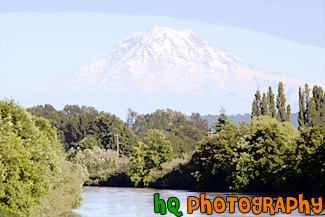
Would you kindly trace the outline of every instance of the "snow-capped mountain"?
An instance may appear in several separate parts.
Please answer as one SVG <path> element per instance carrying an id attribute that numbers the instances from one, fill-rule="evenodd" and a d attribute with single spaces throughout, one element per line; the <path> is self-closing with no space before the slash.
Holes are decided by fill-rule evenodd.
<path id="1" fill-rule="evenodd" d="M 255 67 L 230 53 L 218 50 L 191 30 L 175 30 L 165 27 L 154 27 L 147 31 L 136 33 L 117 44 L 109 54 L 108 56 L 87 66 L 82 66 L 76 73 L 71 83 L 65 85 L 71 91 L 81 92 L 88 91 L 95 93 L 100 92 L 106 92 L 117 97 L 121 94 L 131 92 L 136 90 L 144 94 L 172 94 L 181 95 L 188 94 L 201 96 L 206 94 L 213 95 L 218 99 L 227 98 L 231 97 L 237 100 L 245 101 L 250 104 L 257 88 L 261 88 L 262 91 L 266 90 L 270 85 L 276 89 L 278 81 L 284 82 L 288 100 L 296 104 L 298 86 L 304 85 L 305 82 L 290 78 L 280 74 L 269 73 Z"/>

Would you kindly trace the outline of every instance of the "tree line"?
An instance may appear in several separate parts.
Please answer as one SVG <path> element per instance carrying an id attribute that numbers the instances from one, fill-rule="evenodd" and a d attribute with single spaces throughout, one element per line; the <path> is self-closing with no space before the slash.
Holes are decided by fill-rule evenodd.
<path id="1" fill-rule="evenodd" d="M 113 114 L 99 111 L 92 107 L 67 105 L 61 111 L 48 104 L 25 109 L 11 101 L 0 101 L 0 206 L 0 210 L 19 215 L 51 215 L 64 212 L 80 204 L 81 185 L 154 187 L 158 188 L 193 189 L 220 191 L 266 192 L 277 193 L 302 193 L 312 195 L 325 195 L 325 144 L 324 101 L 325 97 L 322 87 L 314 86 L 311 95 L 308 85 L 299 88 L 299 130 L 290 123 L 290 105 L 286 104 L 283 84 L 279 82 L 277 95 L 270 86 L 267 93 L 261 93 L 258 89 L 253 99 L 250 123 L 243 121 L 233 124 L 223 109 L 211 129 L 207 121 L 197 112 L 188 117 L 182 113 L 169 109 L 156 111 L 150 114 L 138 114 L 129 108 L 126 123 Z"/>
<path id="2" fill-rule="evenodd" d="M 114 180 L 126 186 L 147 186 L 177 188 L 181 187 L 174 181 L 180 178 L 189 182 L 184 184 L 185 188 L 219 190 L 289 192 L 295 192 L 300 189 L 296 183 L 300 183 L 305 179 L 303 174 L 310 165 L 308 160 L 301 160 L 310 153 L 321 153 L 324 148 L 323 139 L 324 115 L 324 94 L 321 87 L 314 86 L 310 97 L 308 85 L 299 89 L 299 131 L 290 122 L 291 107 L 286 102 L 283 83 L 279 81 L 277 94 L 269 87 L 267 93 L 262 93 L 257 90 L 252 103 L 251 124 L 244 121 L 232 124 L 222 109 L 217 122 L 211 127 L 216 131 L 211 135 L 207 120 L 197 113 L 193 113 L 189 118 L 180 112 L 169 110 L 158 110 L 150 114 L 139 114 L 129 108 L 126 124 L 114 115 L 98 111 L 92 107 L 67 106 L 61 111 L 57 111 L 50 105 L 32 107 L 29 111 L 38 116 L 47 116 L 58 128 L 70 160 L 77 163 L 92 151 L 93 157 L 97 158 L 110 150 L 117 151 L 115 134 L 120 134 L 121 149 L 109 171 L 102 173 L 100 163 L 96 167 L 81 163 L 84 167 L 88 168 L 90 176 L 86 184 L 97 185 L 115 185 Z M 323 161 L 320 154 L 312 164 L 320 168 Z M 323 182 L 321 170 L 314 174 L 316 180 Z M 317 140 L 315 144 L 307 139 L 312 137 Z"/>

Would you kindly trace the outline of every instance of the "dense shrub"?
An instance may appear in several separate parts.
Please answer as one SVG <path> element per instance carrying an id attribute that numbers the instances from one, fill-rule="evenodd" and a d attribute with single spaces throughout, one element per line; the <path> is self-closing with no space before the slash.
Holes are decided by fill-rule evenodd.
<path id="1" fill-rule="evenodd" d="M 89 178 L 85 183 L 87 185 L 100 185 L 101 182 L 104 182 L 112 176 L 116 175 L 118 173 L 126 173 L 130 168 L 129 160 L 126 156 L 119 157 L 117 151 L 107 149 L 109 150 L 102 149 L 96 146 L 92 149 L 86 149 L 77 153 L 76 157 L 72 159 L 72 162 L 76 163 L 80 165 L 85 169 L 87 174 Z"/>
<path id="2" fill-rule="evenodd" d="M 25 216 L 57 216 L 62 213 L 66 212 L 79 205 L 81 198 L 80 194 L 83 181 L 83 177 L 82 168 L 69 162 L 65 161 L 65 154 L 62 145 L 58 142 L 57 133 L 51 126 L 47 120 L 33 116 L 24 109 L 17 105 L 12 101 L 0 101 L 0 210 L 3 210 L 10 215 Z"/>

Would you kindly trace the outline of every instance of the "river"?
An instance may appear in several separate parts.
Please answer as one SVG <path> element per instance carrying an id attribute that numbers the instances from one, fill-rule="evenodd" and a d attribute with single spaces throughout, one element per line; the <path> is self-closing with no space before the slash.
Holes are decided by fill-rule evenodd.
<path id="1" fill-rule="evenodd" d="M 177 197 L 180 201 L 180 211 L 182 211 L 184 217 L 211 216 L 215 216 L 224 217 L 228 216 L 235 217 L 241 216 L 250 217 L 256 217 L 256 215 L 251 212 L 244 215 L 238 211 L 238 207 L 234 206 L 236 210 L 234 214 L 229 214 L 228 206 L 223 214 L 214 213 L 211 215 L 201 214 L 199 210 L 194 211 L 193 214 L 187 214 L 187 196 L 194 196 L 199 197 L 200 192 L 194 192 L 178 190 L 161 190 L 146 188 L 122 188 L 100 187 L 84 187 L 82 193 L 84 200 L 81 207 L 74 210 L 74 212 L 84 217 L 157 217 L 161 216 L 168 217 L 175 217 L 175 215 L 167 211 L 167 215 L 154 214 L 154 208 L 153 195 L 156 193 L 160 193 L 160 198 L 166 201 L 170 197 Z M 220 193 L 210 192 L 206 194 L 206 198 L 212 201 L 214 198 L 219 196 L 225 198 L 228 196 L 236 196 L 241 197 L 245 196 L 251 198 L 255 195 L 249 195 L 229 193 Z M 300 214 L 297 209 L 292 212 L 290 216 L 302 216 L 305 214 Z M 267 213 L 263 213 L 258 216 L 271 216 Z M 281 213 L 274 216 L 288 216 L 288 214 L 283 214 Z"/>

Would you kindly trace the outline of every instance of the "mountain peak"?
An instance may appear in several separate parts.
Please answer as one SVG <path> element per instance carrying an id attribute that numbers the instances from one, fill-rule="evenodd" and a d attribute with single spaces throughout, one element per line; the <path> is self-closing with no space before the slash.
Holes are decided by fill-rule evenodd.
<path id="1" fill-rule="evenodd" d="M 208 43 L 201 38 L 193 31 L 188 29 L 180 30 L 175 30 L 167 27 L 163 27 L 155 26 L 150 29 L 146 31 L 142 32 L 135 33 L 134 35 L 128 38 L 121 42 L 134 42 L 149 46 L 153 43 L 157 43 L 162 47 L 177 45 L 184 43 L 196 43 L 201 42 L 199 43 L 207 44 Z"/>
<path id="2" fill-rule="evenodd" d="M 82 67 L 76 73 L 76 80 L 72 86 L 75 91 L 87 90 L 93 92 L 106 92 L 113 93 L 114 97 L 124 93 L 139 91 L 145 94 L 171 94 L 182 95 L 186 94 L 203 95 L 215 95 L 216 99 L 231 95 L 236 96 L 236 101 L 245 100 L 249 103 L 258 85 L 265 88 L 269 86 L 275 87 L 280 80 L 294 93 L 299 85 L 303 85 L 304 82 L 300 81 L 280 75 L 269 73 L 259 69 L 230 53 L 219 50 L 209 44 L 192 30 L 176 30 L 166 27 L 155 26 L 147 31 L 136 33 L 117 44 L 106 58 L 93 63 L 91 65 Z"/>
<path id="3" fill-rule="evenodd" d="M 135 33 L 135 34 L 125 39 L 115 46 L 111 53 L 111 57 L 114 59 L 123 59 L 125 60 L 131 57 L 142 57 L 145 59 L 149 60 L 150 58 L 156 62 L 161 60 L 163 62 L 168 59 L 176 62 L 179 60 L 188 62 L 207 61 L 211 58 L 208 53 L 219 52 L 216 48 L 211 47 L 205 40 L 200 37 L 193 31 L 188 29 L 182 30 L 176 30 L 166 27 L 161 27 L 155 26 L 147 31 Z"/>
<path id="4" fill-rule="evenodd" d="M 187 29 L 179 30 L 175 30 L 168 27 L 165 27 L 155 26 L 153 27 L 147 31 L 145 32 L 148 34 L 155 36 L 163 34 L 172 35 L 172 34 L 182 36 L 182 37 L 187 36 L 191 34 L 196 34 L 193 30 Z"/>

